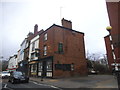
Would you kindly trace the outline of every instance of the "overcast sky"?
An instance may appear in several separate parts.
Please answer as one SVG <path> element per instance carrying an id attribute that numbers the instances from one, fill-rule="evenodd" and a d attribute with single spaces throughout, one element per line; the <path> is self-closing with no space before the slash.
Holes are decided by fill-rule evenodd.
<path id="1" fill-rule="evenodd" d="M 53 24 L 61 25 L 61 19 L 64 18 L 72 21 L 72 25 L 73 29 L 85 33 L 85 46 L 86 52 L 88 51 L 91 53 L 100 53 L 105 54 L 106 52 L 104 40 L 104 35 L 105 37 L 108 33 L 105 28 L 107 27 L 105 26 L 109 26 L 109 21 L 106 7 L 106 3 L 105 0 L 29 0 L 29 2 L 25 0 L 24 1 L 20 0 L 2 0 L 0 3 L 0 37 L 2 40 L 0 39 L 0 48 L 2 52 L 0 52 L 0 55 L 5 57 L 3 58 L 9 58 L 9 56 L 16 54 L 20 47 L 20 45 L 29 32 L 33 32 L 34 26 L 35 24 L 39 24 L 38 25 L 39 30 L 43 29 L 45 30 Z"/>

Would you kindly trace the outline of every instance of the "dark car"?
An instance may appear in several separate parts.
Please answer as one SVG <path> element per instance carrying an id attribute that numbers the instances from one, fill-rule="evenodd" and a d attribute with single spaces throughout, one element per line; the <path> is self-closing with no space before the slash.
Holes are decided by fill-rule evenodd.
<path id="1" fill-rule="evenodd" d="M 23 73 L 19 71 L 15 71 L 11 73 L 8 81 L 12 83 L 12 84 L 21 82 L 25 82 L 28 83 L 29 81 L 29 77 L 27 76 Z"/>

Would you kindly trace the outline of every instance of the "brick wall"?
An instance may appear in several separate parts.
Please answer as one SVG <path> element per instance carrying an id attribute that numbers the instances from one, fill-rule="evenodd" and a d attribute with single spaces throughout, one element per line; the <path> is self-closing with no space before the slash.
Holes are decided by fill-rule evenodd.
<path id="1" fill-rule="evenodd" d="M 120 57 L 120 53 L 119 55 L 120 51 L 120 2 L 106 2 L 108 13 L 110 24 L 112 27 L 111 34 L 113 41 L 114 49 L 116 57 L 117 58 L 116 62 L 120 63 L 120 60 L 118 60 Z M 112 52 L 110 46 L 110 41 L 108 36 L 106 36 L 105 39 L 107 54 L 109 66 L 113 61 L 113 59 L 111 55 Z"/>

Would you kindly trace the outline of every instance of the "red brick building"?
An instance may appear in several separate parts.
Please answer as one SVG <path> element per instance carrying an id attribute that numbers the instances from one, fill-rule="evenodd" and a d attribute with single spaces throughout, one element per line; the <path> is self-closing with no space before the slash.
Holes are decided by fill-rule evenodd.
<path id="1" fill-rule="evenodd" d="M 111 70 L 115 67 L 110 65 L 114 63 L 113 54 L 112 55 L 113 49 L 114 49 L 115 54 L 116 58 L 116 62 L 119 66 L 120 64 L 120 0 L 106 0 L 106 2 L 109 18 L 110 24 L 112 27 L 111 33 L 113 46 L 114 48 L 112 48 L 111 45 L 110 39 L 109 35 L 105 37 L 104 36 L 106 46 L 107 54 L 108 62 L 110 70 Z"/>
<path id="2" fill-rule="evenodd" d="M 30 71 L 30 75 L 33 76 L 39 76 L 43 75 L 45 77 L 50 77 L 54 78 L 61 77 L 67 77 L 74 76 L 87 75 L 87 65 L 85 57 L 85 52 L 84 37 L 84 33 L 77 31 L 73 30 L 72 27 L 72 22 L 64 19 L 62 19 L 62 26 L 61 26 L 54 24 L 47 29 L 38 36 L 37 35 L 35 40 L 35 37 L 34 40 L 32 39 L 31 45 L 30 47 L 34 49 L 31 49 L 29 54 L 31 54 L 29 58 Z M 37 47 L 36 42 L 35 43 L 33 42 L 38 40 L 37 38 L 39 38 L 39 47 L 40 48 L 34 48 L 35 45 Z M 34 58 L 36 57 L 36 55 L 32 55 L 36 53 L 37 52 L 34 52 L 35 49 L 39 49 L 40 52 L 37 54 L 38 58 Z"/>

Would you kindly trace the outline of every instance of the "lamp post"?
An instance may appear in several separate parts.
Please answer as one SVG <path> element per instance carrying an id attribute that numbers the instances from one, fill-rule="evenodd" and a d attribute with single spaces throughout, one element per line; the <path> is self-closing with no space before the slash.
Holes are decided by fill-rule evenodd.
<path id="1" fill-rule="evenodd" d="M 106 28 L 109 33 L 109 37 L 111 42 L 112 54 L 114 62 L 115 67 L 115 71 L 118 71 L 118 67 L 116 61 L 116 56 L 114 50 L 113 40 L 111 34 L 112 27 L 110 26 L 106 27 Z"/>
<path id="2" fill-rule="evenodd" d="M 120 88 L 120 74 L 117 63 L 116 62 L 117 58 L 116 60 L 116 56 L 114 50 L 113 40 L 111 34 L 112 27 L 110 26 L 106 27 L 106 28 L 109 33 L 109 37 L 111 42 L 112 53 L 115 67 L 114 66 L 115 70 L 115 73 L 117 77 L 118 85 L 119 90 Z"/>

